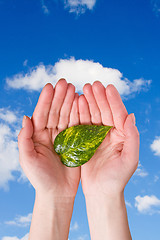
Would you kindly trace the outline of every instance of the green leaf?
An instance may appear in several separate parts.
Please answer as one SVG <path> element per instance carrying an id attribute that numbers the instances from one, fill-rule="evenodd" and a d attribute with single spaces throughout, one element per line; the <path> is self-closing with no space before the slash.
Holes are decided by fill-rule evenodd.
<path id="1" fill-rule="evenodd" d="M 76 125 L 78 126 L 73 126 L 64 130 L 57 135 L 54 142 L 54 146 L 55 152 L 59 155 L 60 155 L 62 163 L 67 166 L 70 167 L 75 167 L 80 166 L 90 160 L 91 158 L 94 154 L 96 150 L 102 142 L 111 128 L 113 127 L 111 126 L 87 125 Z"/>

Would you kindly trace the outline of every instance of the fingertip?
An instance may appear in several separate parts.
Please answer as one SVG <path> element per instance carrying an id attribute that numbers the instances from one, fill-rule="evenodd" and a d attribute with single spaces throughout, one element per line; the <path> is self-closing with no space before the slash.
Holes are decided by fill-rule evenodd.
<path id="1" fill-rule="evenodd" d="M 116 88 L 113 84 L 108 84 L 106 88 L 106 94 L 111 96 L 112 95 L 113 95 L 115 91 L 118 92 Z"/>
<path id="2" fill-rule="evenodd" d="M 124 157 L 124 158 L 133 169 L 135 171 L 137 167 L 139 159 L 139 148 L 140 142 L 139 133 L 137 128 L 134 123 L 134 118 L 133 114 L 129 114 L 126 119 L 124 126 L 124 133 L 126 138 L 125 139 L 123 148 L 122 157 Z"/>
<path id="3" fill-rule="evenodd" d="M 100 81 L 95 81 L 92 86 L 93 92 L 97 94 L 101 93 L 100 92 L 100 91 L 103 92 L 104 92 L 105 87 L 103 85 Z"/>
<path id="4" fill-rule="evenodd" d="M 31 121 L 31 120 L 28 116 L 24 115 L 23 117 L 22 124 L 22 128 L 25 128 L 26 124 L 29 124 L 27 123 Z"/>
<path id="5" fill-rule="evenodd" d="M 135 125 L 135 117 L 134 113 L 132 113 L 128 115 L 126 119 L 127 122 L 129 122 L 129 124 Z"/>
<path id="6" fill-rule="evenodd" d="M 60 99 L 62 94 L 65 99 L 65 97 L 67 92 L 68 84 L 66 80 L 65 79 L 61 79 L 56 83 L 55 90 L 55 96 L 60 97 Z"/>
<path id="7" fill-rule="evenodd" d="M 71 89 L 74 93 L 75 91 L 75 87 L 72 83 L 68 83 L 68 89 Z"/>
<path id="8" fill-rule="evenodd" d="M 95 80 L 97 81 L 93 81 L 95 82 L 91 85 L 95 87 L 96 86 L 103 86 L 103 85 L 99 80 Z"/>
<path id="9" fill-rule="evenodd" d="M 57 83 L 63 81 L 63 82 L 67 82 L 65 78 L 60 78 Z"/>
<path id="10" fill-rule="evenodd" d="M 67 86 L 67 82 L 65 78 L 60 78 L 56 84 L 56 85 L 59 84 L 66 84 Z"/>
<path id="11" fill-rule="evenodd" d="M 130 137 L 130 135 L 139 137 L 139 132 L 136 126 L 135 125 L 135 117 L 134 113 L 132 113 L 128 115 L 125 122 L 124 127 L 126 134 L 127 135 L 129 135 Z"/>
<path id="12" fill-rule="evenodd" d="M 75 93 L 75 98 L 78 98 L 79 96 L 79 94 L 77 93 Z"/>
<path id="13" fill-rule="evenodd" d="M 53 85 L 50 83 L 45 83 L 47 84 L 43 87 L 47 88 L 45 87 L 49 88 L 53 88 Z"/>
<path id="14" fill-rule="evenodd" d="M 43 98 L 41 99 L 46 98 L 47 95 L 47 100 L 49 97 L 49 99 L 53 97 L 54 92 L 54 88 L 52 84 L 51 83 L 47 83 L 42 90 L 40 98 Z"/>
<path id="15" fill-rule="evenodd" d="M 22 124 L 22 128 L 24 128 L 26 123 L 27 116 L 24 115 L 23 117 Z"/>
<path id="16" fill-rule="evenodd" d="M 33 126 L 32 121 L 28 116 L 24 115 L 22 122 L 22 128 L 20 133 L 19 134 L 19 135 L 23 135 L 23 137 L 28 138 L 32 136 L 33 132 Z"/>
<path id="17" fill-rule="evenodd" d="M 67 79 L 62 78 L 60 79 L 59 79 L 55 86 L 56 91 L 58 87 L 59 90 L 59 88 L 62 89 L 66 88 L 67 89 L 68 84 L 66 80 Z"/>
<path id="18" fill-rule="evenodd" d="M 86 102 L 87 102 L 85 97 L 84 94 L 82 94 L 80 95 L 78 100 L 80 105 L 82 105 Z"/>
<path id="19" fill-rule="evenodd" d="M 83 90 L 84 94 L 87 94 L 90 90 L 92 87 L 90 83 L 86 83 L 83 87 Z"/>
<path id="20" fill-rule="evenodd" d="M 131 115 L 131 119 L 134 126 L 136 122 L 136 121 L 134 113 L 129 114 Z"/>
<path id="21" fill-rule="evenodd" d="M 19 159 L 21 164 L 23 161 L 23 156 L 25 159 L 25 156 L 30 156 L 27 154 L 35 154 L 34 149 L 34 145 L 32 137 L 33 135 L 33 126 L 32 121 L 28 116 L 24 116 L 23 118 L 24 126 L 21 130 L 18 136 L 18 142 L 19 154 L 20 158 Z"/>
<path id="22" fill-rule="evenodd" d="M 73 104 L 76 104 L 78 106 L 79 97 L 80 97 L 78 93 L 75 93 L 74 101 Z"/>
<path id="23" fill-rule="evenodd" d="M 75 93 L 73 104 L 72 106 L 75 105 L 78 107 L 79 94 L 77 93 Z"/>

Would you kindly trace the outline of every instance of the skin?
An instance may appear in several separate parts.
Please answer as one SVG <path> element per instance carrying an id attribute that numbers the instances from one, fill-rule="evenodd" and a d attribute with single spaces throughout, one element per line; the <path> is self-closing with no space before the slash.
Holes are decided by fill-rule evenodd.
<path id="1" fill-rule="evenodd" d="M 35 189 L 36 191 L 36 197 L 32 220 L 29 238 L 30 240 L 34 239 L 67 239 L 74 201 L 75 196 L 77 191 L 80 178 L 80 167 L 72 169 L 67 167 L 62 164 L 59 157 L 55 152 L 53 148 L 53 143 L 55 138 L 59 132 L 68 127 L 79 124 L 78 107 L 78 95 L 75 91 L 75 87 L 71 84 L 67 84 L 66 80 L 62 79 L 58 81 L 54 89 L 51 84 L 47 84 L 43 89 L 41 93 L 37 104 L 31 119 L 24 117 L 23 122 L 23 127 L 20 132 L 18 137 L 19 155 L 20 163 L 26 175 Z"/>
<path id="2" fill-rule="evenodd" d="M 101 82 L 97 81 L 92 85 L 86 84 L 83 89 L 84 95 L 79 96 L 79 102 L 80 124 L 112 125 L 113 127 L 107 135 L 105 139 L 97 150 L 93 157 L 85 164 L 81 168 L 81 181 L 83 190 L 86 200 L 86 205 L 92 240 L 104 239 L 108 239 L 112 240 L 117 239 L 121 239 L 125 240 L 131 239 L 130 231 L 129 230 L 125 205 L 124 198 L 124 189 L 127 183 L 138 166 L 139 152 L 139 134 L 135 124 L 135 119 L 134 114 L 128 115 L 127 111 L 116 88 L 112 85 L 110 85 L 105 89 Z"/>
<path id="3" fill-rule="evenodd" d="M 73 85 L 68 83 L 63 79 L 60 79 L 54 89 L 51 84 L 47 84 L 42 91 L 35 109 L 32 118 L 24 117 L 23 121 L 23 125 L 18 138 L 18 142 L 20 159 L 20 163 L 26 175 L 35 189 L 36 195 L 31 226 L 29 240 L 46 239 L 50 240 L 68 239 L 69 227 L 72 214 L 74 201 L 80 178 L 86 201 L 86 205 L 91 237 L 92 240 L 107 239 L 114 240 L 131 240 L 126 211 L 124 197 L 124 188 L 137 167 L 138 163 L 139 143 L 139 136 L 138 131 L 135 125 L 135 119 L 133 114 L 128 115 L 127 111 L 122 101 L 118 92 L 114 86 L 110 85 L 106 88 L 98 81 L 94 82 L 93 85 L 87 84 L 83 88 L 84 95 L 78 96 Z M 80 124 L 90 124 L 109 125 L 114 126 L 108 134 L 92 158 L 85 164 L 77 168 L 69 168 L 62 164 L 58 155 L 54 152 L 53 145 L 54 140 L 59 132 L 68 127 Z"/>

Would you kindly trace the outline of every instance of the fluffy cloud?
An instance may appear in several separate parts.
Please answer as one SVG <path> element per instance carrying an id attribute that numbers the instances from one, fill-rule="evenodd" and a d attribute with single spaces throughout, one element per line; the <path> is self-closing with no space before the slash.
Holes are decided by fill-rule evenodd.
<path id="1" fill-rule="evenodd" d="M 13 180 L 14 180 L 13 171 L 17 171 L 19 167 L 18 158 L 18 154 L 17 143 L 14 139 L 10 127 L 4 124 L 0 124 L 0 167 L 0 187 L 7 188 L 7 185 L 8 181 Z"/>
<path id="2" fill-rule="evenodd" d="M 150 144 L 151 149 L 154 153 L 154 155 L 159 156 L 160 156 L 160 136 L 157 136 L 151 145 Z"/>
<path id="3" fill-rule="evenodd" d="M 12 237 L 6 236 L 1 239 L 4 240 L 28 240 L 29 236 L 29 233 L 27 233 L 24 237 L 20 238 L 16 237 L 17 236 Z"/>
<path id="4" fill-rule="evenodd" d="M 85 12 L 87 9 L 92 10 L 96 3 L 96 0 L 64 0 L 64 7 L 70 10 L 69 11 L 69 12 L 73 12 L 77 14 L 77 15 L 85 13 Z"/>
<path id="5" fill-rule="evenodd" d="M 19 73 L 11 77 L 6 79 L 7 84 L 12 88 L 18 89 L 22 88 L 28 90 L 34 90 L 38 91 L 42 89 L 44 85 L 48 82 L 50 82 L 54 85 L 57 81 L 57 80 L 61 78 L 65 78 L 69 82 L 73 83 L 76 87 L 76 91 L 82 92 L 84 83 L 92 83 L 97 80 L 100 80 L 105 87 L 109 84 L 114 84 L 117 89 L 121 95 L 128 95 L 132 93 L 138 92 L 142 90 L 147 89 L 151 82 L 150 80 L 138 79 L 133 80 L 133 82 L 129 81 L 128 79 L 123 77 L 123 74 L 119 70 L 111 68 L 103 67 L 100 63 L 89 60 L 75 60 L 75 58 L 71 58 L 69 59 L 62 59 L 54 65 L 45 66 L 41 63 L 40 65 L 30 69 L 28 73 Z"/>
<path id="6" fill-rule="evenodd" d="M 21 170 L 18 159 L 19 157 L 18 152 L 17 135 L 16 137 L 17 127 L 17 117 L 14 112 L 11 111 L 3 108 L 4 109 L 0 109 L 0 177 L 0 188 L 8 189 L 8 181 L 12 181 L 15 180 L 14 172 L 17 171 L 21 172 Z"/>
<path id="7" fill-rule="evenodd" d="M 129 202 L 125 200 L 126 207 L 127 206 L 129 207 L 132 208 L 132 204 Z"/>
<path id="8" fill-rule="evenodd" d="M 152 4 L 153 11 L 156 15 L 158 17 L 160 13 L 160 0 L 151 0 L 151 4 Z"/>
<path id="9" fill-rule="evenodd" d="M 25 61 L 24 59 L 23 65 L 24 67 L 27 66 L 28 62 L 28 59 L 26 59 Z"/>
<path id="10" fill-rule="evenodd" d="M 159 176 L 155 175 L 154 178 L 154 182 L 157 182 L 159 180 Z"/>
<path id="11" fill-rule="evenodd" d="M 160 212 L 159 210 L 155 210 L 155 207 L 158 207 L 160 210 L 160 199 L 159 199 L 155 196 L 153 195 L 149 196 L 147 195 L 143 197 L 139 196 L 136 196 L 135 199 L 135 206 L 140 213 L 147 213 L 152 214 L 156 212 Z"/>
<path id="12" fill-rule="evenodd" d="M 78 230 L 79 226 L 77 222 L 76 222 L 70 226 L 70 231 L 74 231 Z"/>
<path id="13" fill-rule="evenodd" d="M 46 13 L 48 15 L 49 14 L 49 10 L 46 5 L 45 6 L 44 0 L 41 0 L 42 9 L 45 15 Z"/>
<path id="14" fill-rule="evenodd" d="M 23 216 L 16 216 L 14 220 L 4 222 L 6 223 L 4 224 L 11 225 L 21 227 L 26 227 L 30 225 L 32 217 L 32 213 L 27 214 L 29 215 Z"/>
<path id="15" fill-rule="evenodd" d="M 76 239 L 78 240 L 84 240 L 88 239 L 88 235 L 86 234 L 82 236 L 80 236 Z"/>
<path id="16" fill-rule="evenodd" d="M 135 175 L 140 177 L 144 177 L 148 176 L 148 173 L 144 168 L 140 162 L 139 161 L 138 167 L 134 174 Z"/>
<path id="17" fill-rule="evenodd" d="M 1 108 L 0 111 L 0 119 L 7 122 L 11 124 L 11 123 L 15 123 L 17 121 L 17 117 L 14 112 L 11 111 L 7 109 L 3 108 Z"/>

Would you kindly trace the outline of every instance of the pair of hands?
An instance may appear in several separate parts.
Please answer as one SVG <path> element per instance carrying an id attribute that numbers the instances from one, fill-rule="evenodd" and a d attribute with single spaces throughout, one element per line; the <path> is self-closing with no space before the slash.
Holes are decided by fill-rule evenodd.
<path id="1" fill-rule="evenodd" d="M 83 87 L 84 94 L 80 96 L 75 92 L 75 88 L 71 83 L 67 84 L 66 80 L 60 78 L 54 89 L 51 84 L 47 84 L 42 91 L 35 109 L 32 118 L 24 117 L 23 122 L 23 126 L 18 136 L 18 140 L 20 163 L 26 175 L 37 192 L 44 194 L 49 192 L 57 197 L 65 197 L 74 198 L 77 191 L 80 179 L 82 184 L 83 191 L 85 196 L 93 196 L 99 194 L 104 194 L 108 196 L 112 194 L 123 192 L 125 186 L 137 167 L 139 156 L 139 136 L 138 131 L 135 125 L 135 119 L 133 114 L 128 115 L 127 111 L 122 101 L 118 92 L 114 86 L 110 85 L 106 88 L 98 81 L 94 82 L 93 85 L 87 84 Z M 80 167 L 72 168 L 67 167 L 61 163 L 59 156 L 55 152 L 53 146 L 54 140 L 57 134 L 68 127 L 83 124 L 109 125 L 114 126 L 107 135 L 105 139 L 99 147 L 93 157 L 86 163 Z"/>

